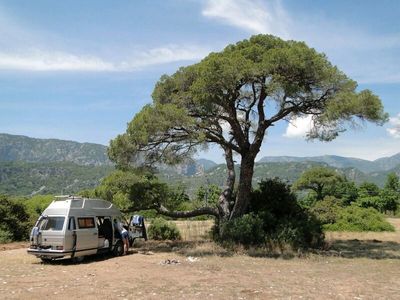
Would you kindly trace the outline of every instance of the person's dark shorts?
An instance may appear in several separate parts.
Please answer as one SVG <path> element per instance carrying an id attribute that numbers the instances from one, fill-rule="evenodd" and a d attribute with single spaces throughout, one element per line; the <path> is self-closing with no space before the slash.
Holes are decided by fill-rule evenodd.
<path id="1" fill-rule="evenodd" d="M 124 231 L 121 235 L 122 239 L 127 239 L 129 236 L 128 232 L 126 231 Z"/>

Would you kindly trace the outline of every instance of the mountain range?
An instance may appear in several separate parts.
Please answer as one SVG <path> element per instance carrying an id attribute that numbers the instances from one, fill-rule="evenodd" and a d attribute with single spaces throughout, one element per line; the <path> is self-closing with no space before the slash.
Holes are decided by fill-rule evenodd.
<path id="1" fill-rule="evenodd" d="M 0 193 L 15 195 L 30 195 L 38 193 L 75 193 L 80 190 L 94 187 L 114 169 L 107 156 L 107 147 L 103 145 L 53 139 L 40 139 L 7 134 L 0 134 Z M 312 167 L 321 165 L 334 168 L 349 179 L 359 183 L 366 181 L 374 182 L 382 187 L 389 172 L 400 174 L 400 153 L 390 157 L 386 157 L 371 161 L 361 159 L 329 155 L 310 157 L 276 156 L 263 157 L 256 163 L 253 180 L 253 185 L 264 178 L 273 177 L 279 177 L 291 183 L 297 179 L 304 171 Z M 200 185 L 213 184 L 223 187 L 226 176 L 226 168 L 224 164 L 219 164 L 207 159 L 197 159 L 197 160 L 176 166 L 170 166 L 160 165 L 158 173 L 160 179 L 172 185 L 185 187 L 189 195 L 193 195 Z"/>
<path id="2" fill-rule="evenodd" d="M 71 162 L 80 165 L 92 165 L 96 166 L 107 165 L 112 165 L 107 155 L 107 147 L 103 145 L 90 143 L 80 143 L 72 141 L 68 141 L 55 139 L 40 139 L 17 135 L 3 134 L 0 133 L 0 161 L 23 161 L 32 163 L 47 162 Z"/>
<path id="3" fill-rule="evenodd" d="M 365 173 L 377 172 L 382 171 L 387 171 L 400 164 L 400 153 L 399 153 L 392 156 L 380 158 L 373 161 L 366 160 L 357 158 L 343 157 L 334 155 L 329 155 L 309 157 L 278 156 L 267 156 L 262 158 L 258 161 L 259 163 L 274 162 L 307 162 L 311 161 L 324 163 L 332 167 L 337 168 L 355 168 Z"/>

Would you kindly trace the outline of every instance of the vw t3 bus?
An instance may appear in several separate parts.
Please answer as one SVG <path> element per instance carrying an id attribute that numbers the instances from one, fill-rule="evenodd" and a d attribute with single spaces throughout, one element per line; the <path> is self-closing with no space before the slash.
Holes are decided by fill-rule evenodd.
<path id="1" fill-rule="evenodd" d="M 82 260 L 84 256 L 102 253 L 111 253 L 117 256 L 122 255 L 124 250 L 120 235 L 114 226 L 114 220 L 121 220 L 121 212 L 111 203 L 107 201 L 98 199 L 91 199 L 73 196 L 58 196 L 43 212 L 37 221 L 30 235 L 30 246 L 27 252 L 45 261 L 63 258 L 71 258 L 77 261 Z"/>

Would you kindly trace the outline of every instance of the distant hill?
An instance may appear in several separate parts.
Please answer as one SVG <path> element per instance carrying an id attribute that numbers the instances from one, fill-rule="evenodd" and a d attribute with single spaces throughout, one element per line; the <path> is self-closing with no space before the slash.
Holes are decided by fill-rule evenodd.
<path id="1" fill-rule="evenodd" d="M 328 155 L 311 157 L 304 157 L 282 156 L 274 156 L 264 157 L 259 160 L 259 163 L 272 162 L 317 162 L 324 163 L 332 167 L 337 168 L 355 168 L 365 173 L 377 172 L 382 171 L 387 171 L 391 169 L 400 164 L 400 153 L 390 157 L 380 158 L 374 161 L 372 161 L 356 158 L 344 157 L 332 155 Z"/>
<path id="2" fill-rule="evenodd" d="M 198 159 L 196 160 L 190 161 L 186 163 L 181 164 L 172 166 L 166 165 L 158 165 L 157 167 L 158 173 L 163 174 L 168 174 L 168 176 L 180 175 L 187 176 L 191 176 L 196 175 L 200 176 L 206 174 L 204 173 L 217 165 L 218 164 L 210 160 L 204 159 Z"/>
<path id="3" fill-rule="evenodd" d="M 4 134 L 0 134 L 0 161 L 20 161 L 36 163 L 37 162 L 71 162 L 80 165 L 91 165 L 98 166 L 111 165 L 107 155 L 107 147 L 99 144 L 85 143 L 80 143 L 72 141 L 68 141 L 55 139 L 39 139 L 16 135 Z"/>
<path id="4" fill-rule="evenodd" d="M 384 171 L 390 170 L 391 169 L 399 165 L 400 165 L 400 153 L 397 154 L 390 157 L 379 158 L 373 162 L 378 166 L 379 166 L 379 170 Z"/>
<path id="5" fill-rule="evenodd" d="M 4 193 L 14 195 L 30 195 L 36 193 L 46 194 L 75 193 L 83 189 L 93 188 L 100 183 L 101 179 L 109 174 L 113 169 L 112 163 L 108 160 L 105 146 L 97 144 L 83 143 L 53 139 L 38 139 L 6 134 L 0 134 L 0 194 Z M 259 160 L 255 165 L 253 185 L 265 178 L 278 177 L 292 183 L 307 169 L 320 165 L 334 168 L 349 179 L 358 183 L 369 181 L 383 186 L 388 173 L 393 171 L 400 175 L 400 153 L 390 157 L 381 158 L 374 161 L 330 155 L 311 157 L 297 157 L 287 156 L 265 157 Z M 223 187 L 226 179 L 226 164 L 219 164 L 207 159 L 199 159 L 187 163 L 175 166 L 158 165 L 158 174 L 159 178 L 173 186 L 181 186 L 185 187 L 189 195 L 194 195 L 196 191 L 201 185 L 214 184 Z M 239 174 L 239 167 L 236 165 L 236 173 Z"/>
<path id="6" fill-rule="evenodd" d="M 83 189 L 92 188 L 99 184 L 101 179 L 106 176 L 114 169 L 107 156 L 107 147 L 99 144 L 83 143 L 54 139 L 40 139 L 17 135 L 0 134 L 0 194 L 21 195 L 29 195 L 33 193 L 45 194 L 50 193 L 58 194 L 63 193 L 75 193 Z M 201 159 L 176 166 L 160 166 L 160 173 L 177 177 L 200 176 L 217 164 L 211 160 Z"/>
<path id="7" fill-rule="evenodd" d="M 101 179 L 108 175 L 114 168 L 110 166 L 95 166 L 91 165 L 83 166 L 68 162 L 26 163 L 28 162 L 0 162 L 0 194 L 17 195 L 25 195 L 27 196 L 35 194 L 73 194 L 84 189 L 94 188 L 100 183 Z"/>
<path id="8" fill-rule="evenodd" d="M 297 162 L 290 161 L 288 162 L 282 162 L 256 163 L 254 173 L 253 182 L 253 186 L 256 187 L 258 182 L 264 179 L 277 177 L 291 184 L 299 178 L 304 171 L 313 167 L 320 166 L 331 167 L 328 163 L 311 161 Z M 186 188 L 187 193 L 191 196 L 195 195 L 195 193 L 200 186 L 210 184 L 214 184 L 221 187 L 224 186 L 226 178 L 226 167 L 223 163 L 210 169 L 202 175 L 197 175 L 187 176 L 175 173 L 160 173 L 159 176 L 162 180 L 173 186 L 182 186 Z M 348 179 L 358 184 L 366 181 L 375 183 L 383 188 L 388 172 L 394 172 L 400 176 L 400 163 L 398 166 L 389 170 L 367 173 L 362 172 L 356 168 L 349 167 L 345 168 L 337 168 L 333 167 L 336 171 L 343 175 Z M 235 166 L 237 175 L 239 172 L 239 166 Z"/>
<path id="9" fill-rule="evenodd" d="M 205 159 L 198 159 L 194 162 L 196 162 L 196 164 L 201 166 L 204 170 L 205 171 L 207 171 L 213 168 L 218 165 L 218 164 L 213 161 Z"/>

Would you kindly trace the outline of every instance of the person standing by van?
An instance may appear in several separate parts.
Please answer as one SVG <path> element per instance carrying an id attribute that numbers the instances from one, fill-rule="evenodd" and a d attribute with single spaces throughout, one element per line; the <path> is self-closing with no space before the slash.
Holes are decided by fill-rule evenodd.
<path id="1" fill-rule="evenodd" d="M 124 251 L 123 255 L 127 254 L 127 253 L 129 249 L 129 238 L 128 240 L 129 235 L 128 231 L 124 228 L 121 222 L 117 221 L 117 219 L 114 219 L 115 229 L 116 227 L 121 236 L 122 242 L 123 240 L 124 247 Z"/>

